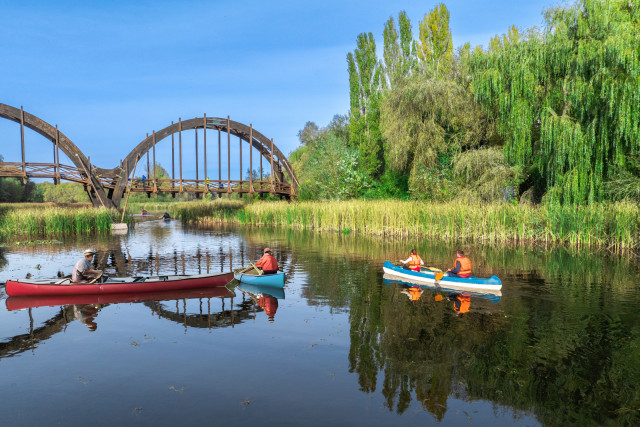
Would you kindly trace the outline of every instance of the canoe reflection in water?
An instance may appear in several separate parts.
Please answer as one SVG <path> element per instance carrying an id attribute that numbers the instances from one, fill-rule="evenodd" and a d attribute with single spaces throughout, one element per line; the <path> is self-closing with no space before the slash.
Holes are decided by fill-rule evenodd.
<path id="1" fill-rule="evenodd" d="M 241 283 L 237 288 L 244 294 L 249 295 L 256 305 L 257 304 L 264 311 L 268 318 L 268 322 L 274 322 L 274 318 L 278 307 L 278 299 L 285 299 L 284 288 L 275 288 L 271 286 L 264 286 Z"/>

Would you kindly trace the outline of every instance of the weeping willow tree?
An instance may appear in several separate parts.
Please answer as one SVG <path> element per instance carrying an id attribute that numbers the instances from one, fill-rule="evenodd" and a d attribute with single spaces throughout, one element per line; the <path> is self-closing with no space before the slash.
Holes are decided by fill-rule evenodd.
<path id="1" fill-rule="evenodd" d="M 640 2 L 617 0 L 582 0 L 572 6 L 548 9 L 545 15 L 546 27 L 543 32 L 532 30 L 522 36 L 516 32 L 503 39 L 495 38 L 487 52 L 473 52 L 470 61 L 474 97 L 496 121 L 497 130 L 504 140 L 504 152 L 509 162 L 529 171 L 532 176 L 540 176 L 550 202 L 578 204 L 600 201 L 606 198 L 605 184 L 615 170 L 626 170 L 629 159 L 637 156 L 640 149 L 640 11 Z"/>
<path id="2" fill-rule="evenodd" d="M 417 75 L 403 81 L 395 90 L 386 93 L 381 105 L 381 125 L 384 137 L 387 142 L 387 164 L 390 169 L 399 173 L 408 173 L 410 190 L 414 196 L 430 191 L 429 187 L 445 185 L 446 177 L 436 177 L 448 164 L 442 165 L 442 156 L 451 157 L 460 152 L 483 144 L 488 134 L 488 123 L 485 116 L 464 87 L 451 79 L 443 79 L 429 78 L 423 75 Z M 447 199 L 444 194 L 436 199 Z"/>

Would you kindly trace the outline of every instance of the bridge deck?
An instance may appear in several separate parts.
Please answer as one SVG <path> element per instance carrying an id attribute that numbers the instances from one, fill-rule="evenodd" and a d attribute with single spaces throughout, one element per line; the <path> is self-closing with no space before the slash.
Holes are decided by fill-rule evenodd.
<path id="1" fill-rule="evenodd" d="M 149 179 L 133 178 L 129 179 L 130 192 L 159 193 L 178 193 L 187 192 L 199 194 L 215 193 L 220 194 L 230 193 L 249 194 L 257 193 L 262 194 L 266 193 L 287 196 L 292 195 L 292 188 L 291 183 L 262 178 L 264 179 L 251 181 L 247 180 L 177 179 Z M 25 163 L 24 171 L 21 162 L 0 162 L 0 177 L 29 178 L 35 178 L 52 179 L 58 182 L 62 180 L 78 183 L 89 186 L 91 185 L 90 179 L 76 168 L 68 165 L 43 163 Z M 105 189 L 114 189 L 116 185 L 116 180 L 112 178 L 105 178 L 97 175 Z"/>

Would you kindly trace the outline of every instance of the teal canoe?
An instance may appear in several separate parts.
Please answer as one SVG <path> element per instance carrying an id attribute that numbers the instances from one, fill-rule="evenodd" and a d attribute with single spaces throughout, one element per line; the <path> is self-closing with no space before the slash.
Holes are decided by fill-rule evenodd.
<path id="1" fill-rule="evenodd" d="M 285 272 L 279 272 L 275 274 L 263 275 L 257 275 L 254 271 L 250 271 L 245 273 L 238 273 L 234 274 L 235 279 L 242 283 L 251 284 L 262 286 L 280 287 L 280 288 L 284 287 L 285 281 Z"/>

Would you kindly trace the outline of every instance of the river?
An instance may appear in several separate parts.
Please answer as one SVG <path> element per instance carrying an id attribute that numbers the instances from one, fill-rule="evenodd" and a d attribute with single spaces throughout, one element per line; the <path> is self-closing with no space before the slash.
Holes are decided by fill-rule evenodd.
<path id="1" fill-rule="evenodd" d="M 474 273 L 480 277 L 499 276 L 504 284 L 500 294 L 472 294 L 460 305 L 461 296 L 445 290 L 424 288 L 417 292 L 406 285 L 383 280 L 382 262 L 406 257 L 414 246 L 429 266 L 450 267 L 456 247 L 436 241 L 379 238 L 265 228 L 221 227 L 214 230 L 187 229 L 178 222 L 142 221 L 127 235 L 72 238 L 46 244 L 10 245 L 0 249 L 0 283 L 12 278 L 45 278 L 68 273 L 87 246 L 97 248 L 96 264 L 112 276 L 187 274 L 227 271 L 259 258 L 265 245 L 271 247 L 288 277 L 284 292 L 269 296 L 231 283 L 226 289 L 202 298 L 176 297 L 170 300 L 23 308 L 0 287 L 0 415 L 4 425 L 169 425 L 223 424 L 240 425 L 477 425 L 638 424 L 640 417 L 640 313 L 639 270 L 636 259 L 555 248 L 505 248 L 462 246 L 474 264 Z"/>

